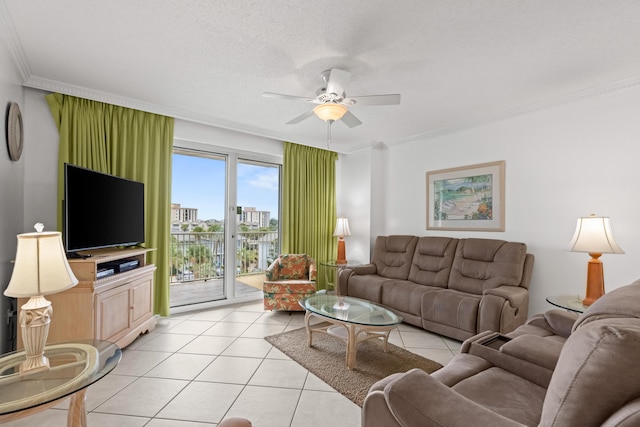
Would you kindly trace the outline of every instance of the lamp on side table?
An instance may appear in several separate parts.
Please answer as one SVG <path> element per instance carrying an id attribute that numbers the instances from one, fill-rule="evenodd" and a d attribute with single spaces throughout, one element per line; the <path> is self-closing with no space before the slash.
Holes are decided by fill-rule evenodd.
<path id="1" fill-rule="evenodd" d="M 610 225 L 610 221 L 608 217 L 598 217 L 593 214 L 588 217 L 584 217 L 578 218 L 575 232 L 572 240 L 570 244 L 570 251 L 577 252 L 587 252 L 592 257 L 588 263 L 587 275 L 586 294 L 585 298 L 582 302 L 584 305 L 589 306 L 604 294 L 604 280 L 603 265 L 599 258 L 603 253 L 623 254 L 624 252 L 617 244 L 613 238 Z"/>
<path id="2" fill-rule="evenodd" d="M 8 286 L 4 292 L 6 296 L 18 298 L 30 297 L 27 303 L 22 306 L 19 317 L 21 331 L 26 353 L 26 360 L 22 363 L 20 368 L 21 372 L 42 370 L 50 368 L 48 360 L 44 355 L 44 351 L 50 326 L 50 320 L 53 310 L 50 302 L 43 296 L 64 291 L 76 285 L 78 281 L 68 264 L 60 232 L 43 232 L 43 225 L 39 223 L 35 225 L 37 232 L 20 234 L 17 237 L 18 243 L 14 270 Z"/>
<path id="3" fill-rule="evenodd" d="M 338 217 L 336 226 L 333 235 L 338 237 L 338 253 L 336 261 L 336 264 L 347 264 L 346 255 L 346 250 L 345 245 L 344 236 L 348 236 L 351 234 L 349 228 L 348 219 L 343 217 Z"/>

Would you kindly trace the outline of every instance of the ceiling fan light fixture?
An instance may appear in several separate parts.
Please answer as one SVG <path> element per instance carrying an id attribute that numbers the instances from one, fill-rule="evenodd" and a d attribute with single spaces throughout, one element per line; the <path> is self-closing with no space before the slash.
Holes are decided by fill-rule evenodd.
<path id="1" fill-rule="evenodd" d="M 347 113 L 348 109 L 347 107 L 341 104 L 335 103 L 326 103 L 316 106 L 313 110 L 316 116 L 325 121 L 335 121 L 339 120 Z"/>

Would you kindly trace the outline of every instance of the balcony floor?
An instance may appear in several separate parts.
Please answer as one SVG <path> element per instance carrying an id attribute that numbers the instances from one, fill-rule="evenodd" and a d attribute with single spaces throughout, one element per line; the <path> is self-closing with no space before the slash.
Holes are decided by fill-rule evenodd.
<path id="1" fill-rule="evenodd" d="M 180 306 L 224 299 L 223 280 L 222 278 L 213 279 L 171 283 L 170 288 L 170 303 L 171 307 L 176 307 Z M 235 284 L 235 292 L 236 296 L 244 295 L 262 291 L 262 283 L 265 279 L 264 274 L 256 274 L 236 277 Z"/>

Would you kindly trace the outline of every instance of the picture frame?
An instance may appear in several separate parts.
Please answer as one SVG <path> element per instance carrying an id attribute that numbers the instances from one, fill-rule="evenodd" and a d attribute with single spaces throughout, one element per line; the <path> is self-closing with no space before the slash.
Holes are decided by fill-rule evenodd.
<path id="1" fill-rule="evenodd" d="M 433 171 L 428 171 L 426 174 L 427 230 L 497 231 L 505 231 L 505 161 L 492 162 Z"/>

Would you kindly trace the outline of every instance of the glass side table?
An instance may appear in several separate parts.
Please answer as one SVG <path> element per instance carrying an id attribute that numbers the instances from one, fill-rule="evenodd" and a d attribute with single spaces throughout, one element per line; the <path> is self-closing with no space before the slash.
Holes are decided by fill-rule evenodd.
<path id="1" fill-rule="evenodd" d="M 318 263 L 324 268 L 325 280 L 327 284 L 327 290 L 334 290 L 337 288 L 338 278 L 340 272 L 343 268 L 359 266 L 363 264 L 358 261 L 349 261 L 345 264 L 338 264 L 334 261 L 323 261 Z"/>
<path id="2" fill-rule="evenodd" d="M 0 423 L 8 422 L 31 415 L 56 405 L 64 398 L 71 396 L 67 420 L 67 427 L 86 427 L 85 395 L 87 387 L 101 379 L 115 368 L 119 362 L 122 354 L 120 348 L 111 342 L 96 340 L 81 341 L 46 345 L 45 356 L 49 359 L 50 369 L 33 372 L 20 372 L 20 364 L 26 359 L 24 350 L 0 355 Z"/>
<path id="3" fill-rule="evenodd" d="M 589 306 L 582 304 L 582 299 L 577 295 L 556 295 L 552 296 L 548 296 L 546 299 L 547 302 L 557 307 L 570 311 L 578 313 L 583 313 Z"/>

